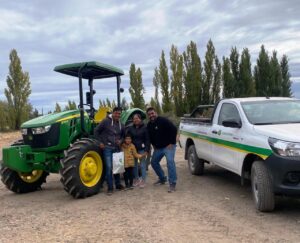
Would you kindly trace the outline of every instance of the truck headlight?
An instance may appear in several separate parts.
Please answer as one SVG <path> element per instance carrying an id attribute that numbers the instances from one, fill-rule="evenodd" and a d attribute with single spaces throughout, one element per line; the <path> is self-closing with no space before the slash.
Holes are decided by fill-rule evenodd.
<path id="1" fill-rule="evenodd" d="M 21 129 L 21 134 L 23 135 L 27 135 L 27 129 Z"/>
<path id="2" fill-rule="evenodd" d="M 51 127 L 51 125 L 48 125 L 48 126 L 33 128 L 32 127 L 32 132 L 34 135 L 37 134 L 41 134 L 45 133 L 49 131 Z"/>
<path id="3" fill-rule="evenodd" d="M 269 144 L 273 151 L 277 154 L 281 156 L 288 157 L 300 157 L 300 143 L 291 142 L 279 140 L 274 138 L 269 138 Z"/>

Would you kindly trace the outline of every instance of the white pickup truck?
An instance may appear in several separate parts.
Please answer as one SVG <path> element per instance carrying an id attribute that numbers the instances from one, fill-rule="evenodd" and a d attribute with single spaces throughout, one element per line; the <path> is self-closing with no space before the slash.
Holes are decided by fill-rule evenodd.
<path id="1" fill-rule="evenodd" d="M 300 100 L 291 98 L 268 97 L 264 98 L 250 98 L 223 99 L 214 106 L 200 106 L 193 111 L 190 115 L 185 115 L 182 119 L 179 127 L 180 131 L 180 143 L 185 150 L 185 157 L 188 161 L 190 172 L 195 175 L 200 175 L 204 173 L 204 163 L 212 163 L 231 171 L 241 176 L 242 182 L 246 179 L 250 179 L 252 187 L 253 196 L 256 207 L 260 211 L 272 211 L 275 206 L 275 195 L 281 195 L 300 196 Z M 204 116 L 211 113 L 211 117 Z"/>

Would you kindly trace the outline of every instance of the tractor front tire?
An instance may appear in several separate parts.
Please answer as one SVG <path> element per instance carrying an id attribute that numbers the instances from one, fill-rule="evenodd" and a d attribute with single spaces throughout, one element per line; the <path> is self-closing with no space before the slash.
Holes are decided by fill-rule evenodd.
<path id="1" fill-rule="evenodd" d="M 88 138 L 82 138 L 71 145 L 69 149 L 65 151 L 65 155 L 61 162 L 61 168 L 60 172 L 61 176 L 61 181 L 65 189 L 69 194 L 75 198 L 83 198 L 91 196 L 97 194 L 100 190 L 102 184 L 105 177 L 105 164 L 104 164 L 100 154 L 101 154 L 99 144 L 96 140 Z"/>
<path id="2" fill-rule="evenodd" d="M 29 173 L 25 173 L 17 172 L 5 166 L 3 166 L 0 172 L 2 181 L 8 189 L 16 193 L 27 193 L 35 191 L 39 189 L 41 189 L 41 185 L 46 182 L 46 177 L 50 174 L 44 171 L 36 170 L 35 170 Z"/>

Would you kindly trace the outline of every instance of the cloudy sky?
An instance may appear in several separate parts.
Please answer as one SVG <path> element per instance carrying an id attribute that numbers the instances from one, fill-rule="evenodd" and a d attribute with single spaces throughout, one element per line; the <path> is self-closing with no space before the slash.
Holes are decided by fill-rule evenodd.
<path id="1" fill-rule="evenodd" d="M 227 1 L 221 0 L 149 1 L 85 0 L 53 1 L 40 0 L 8 1 L 0 0 L 0 99 L 5 99 L 3 91 L 6 86 L 6 77 L 8 73 L 9 57 L 10 50 L 15 48 L 18 52 L 24 70 L 29 72 L 32 90 L 30 101 L 39 111 L 53 109 L 56 101 L 63 105 L 69 99 L 78 101 L 78 84 L 77 79 L 53 72 L 55 65 L 94 60 L 113 65 L 123 69 L 126 75 L 122 77 L 122 85 L 126 90 L 124 94 L 129 100 L 129 81 L 128 72 L 129 66 L 133 62 L 142 69 L 144 84 L 146 88 L 145 98 L 148 102 L 153 94 L 152 78 L 154 69 L 158 64 L 161 50 L 169 52 L 171 44 L 178 46 L 179 50 L 183 51 L 191 40 L 197 43 L 199 53 L 203 61 L 207 42 L 211 37 L 219 57 L 228 56 L 232 46 L 236 46 L 240 51 L 245 47 L 249 47 L 254 66 L 261 44 L 264 44 L 269 53 L 276 49 L 280 58 L 284 54 L 288 55 L 293 84 L 293 92 L 295 97 L 300 98 L 300 0 L 254 0 L 250 1 L 242 0 L 235 0 Z M 101 80 L 94 85 L 97 91 L 96 99 L 116 98 L 115 80 Z"/>

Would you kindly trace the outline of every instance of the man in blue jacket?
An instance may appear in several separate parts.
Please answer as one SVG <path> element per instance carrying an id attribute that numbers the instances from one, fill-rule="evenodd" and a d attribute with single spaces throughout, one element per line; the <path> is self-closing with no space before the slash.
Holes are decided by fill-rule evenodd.
<path id="1" fill-rule="evenodd" d="M 113 110 L 111 117 L 105 118 L 95 129 L 94 134 L 100 143 L 100 147 L 103 151 L 103 154 L 106 167 L 106 177 L 108 188 L 107 194 L 110 195 L 113 193 L 113 185 L 112 166 L 112 162 L 113 152 L 120 152 L 120 145 L 124 137 L 125 133 L 125 129 L 123 124 L 121 124 L 120 118 L 122 109 L 116 106 Z M 123 191 L 124 187 L 120 182 L 120 174 L 115 174 L 114 177 L 116 189 Z"/>
<path id="2" fill-rule="evenodd" d="M 176 169 L 174 158 L 175 157 L 176 145 L 177 129 L 175 125 L 171 121 L 166 118 L 157 115 L 156 111 L 153 107 L 149 107 L 146 111 L 149 119 L 149 121 L 147 125 L 147 129 L 149 134 L 150 141 L 154 149 L 152 156 L 151 163 L 152 167 L 156 173 L 159 178 L 155 185 L 160 185 L 165 184 L 167 179 L 163 170 L 160 164 L 161 159 L 165 156 L 167 161 L 168 176 L 169 182 L 169 188 L 168 192 L 175 192 L 177 178 Z"/>

